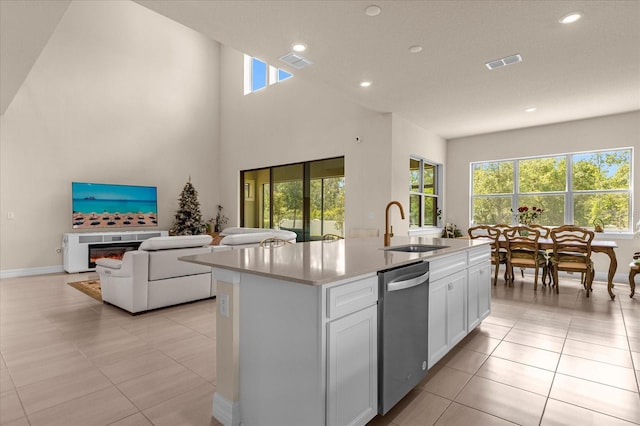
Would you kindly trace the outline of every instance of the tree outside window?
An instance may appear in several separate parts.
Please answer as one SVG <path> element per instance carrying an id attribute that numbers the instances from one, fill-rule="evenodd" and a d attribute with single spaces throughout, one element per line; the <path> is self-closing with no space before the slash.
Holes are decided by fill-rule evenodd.
<path id="1" fill-rule="evenodd" d="M 411 157 L 409 164 L 410 190 L 409 198 L 410 202 L 409 208 L 410 228 L 429 227 L 433 227 L 438 226 L 440 182 L 439 183 L 440 166 L 416 157 Z"/>
<path id="2" fill-rule="evenodd" d="M 630 208 L 632 199 L 631 184 L 631 164 L 632 150 L 628 148 L 618 150 L 577 153 L 553 156 L 475 163 L 471 163 L 472 183 L 472 224 L 514 223 L 512 212 L 522 206 L 543 208 L 545 213 L 538 218 L 538 224 L 552 226 L 569 223 L 590 228 L 597 219 L 605 223 L 605 230 L 616 231 L 627 231 L 631 229 Z"/>

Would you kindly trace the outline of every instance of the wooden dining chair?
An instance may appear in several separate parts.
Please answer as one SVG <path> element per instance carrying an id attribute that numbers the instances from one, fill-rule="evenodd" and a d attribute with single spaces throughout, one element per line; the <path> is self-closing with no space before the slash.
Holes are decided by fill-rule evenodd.
<path id="1" fill-rule="evenodd" d="M 550 235 L 553 242 L 553 248 L 551 260 L 553 281 L 557 293 L 559 293 L 559 284 L 558 271 L 579 272 L 582 274 L 582 283 L 586 291 L 586 296 L 589 297 L 591 291 L 594 274 L 594 270 L 593 263 L 591 259 L 591 246 L 594 236 L 594 232 L 581 227 L 570 225 L 564 225 L 551 230 Z"/>
<path id="2" fill-rule="evenodd" d="M 503 230 L 505 239 L 507 243 L 507 270 L 508 282 L 511 286 L 514 281 L 513 267 L 518 267 L 522 269 L 534 268 L 534 291 L 537 291 L 538 278 L 540 270 L 545 268 L 547 264 L 547 257 L 541 252 L 539 244 L 540 231 L 534 228 L 527 226 L 516 226 L 504 231 Z"/>
<path id="3" fill-rule="evenodd" d="M 552 249 L 547 250 L 541 249 L 540 251 L 546 260 L 546 264 L 543 270 L 542 282 L 545 286 L 552 283 L 551 270 L 551 266 L 550 262 L 552 254 Z M 536 224 L 532 224 L 528 227 L 538 230 L 540 233 L 540 239 L 550 239 L 550 234 L 551 228 Z"/>
<path id="4" fill-rule="evenodd" d="M 480 225 L 468 228 L 468 234 L 471 239 L 483 238 L 491 240 L 491 262 L 495 269 L 493 283 L 494 287 L 497 282 L 499 267 L 502 263 L 506 265 L 506 252 L 500 250 L 499 239 L 501 235 L 500 231 L 492 226 L 486 225 Z M 506 283 L 507 273 L 505 269 L 504 279 Z"/>

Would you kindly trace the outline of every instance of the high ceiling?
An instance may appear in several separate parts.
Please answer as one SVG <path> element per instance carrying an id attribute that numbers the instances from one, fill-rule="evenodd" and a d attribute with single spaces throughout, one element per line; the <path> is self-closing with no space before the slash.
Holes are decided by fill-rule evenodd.
<path id="1" fill-rule="evenodd" d="M 505 0 L 395 1 L 276 1 L 136 0 L 139 4 L 192 28 L 226 45 L 293 72 L 299 78 L 330 87 L 365 107 L 382 112 L 393 112 L 447 139 L 477 134 L 640 110 L 640 0 L 620 1 L 509 1 Z M 2 19 L 1 38 L 10 37 L 1 46 L 15 42 L 15 27 L 12 34 L 5 30 L 5 21 L 18 22 L 20 31 L 42 32 L 43 24 L 33 25 L 28 14 L 2 0 Z M 293 42 L 304 42 L 309 48 L 302 54 L 314 64 L 299 71 L 278 59 L 291 51 Z M 521 54 L 524 62 L 490 71 L 484 63 L 517 53 Z M 558 21 L 564 14 L 578 10 L 584 17 L 574 24 L 562 25 Z M 378 16 L 366 16 L 365 8 L 377 4 L 382 10 Z M 411 45 L 422 45 L 422 52 L 413 55 L 408 49 Z M 368 88 L 359 88 L 359 82 L 366 79 L 374 83 Z M 14 67 L 3 60 L 0 71 Z M 524 110 L 532 105 L 538 110 L 528 113 Z M 51 12 L 53 23 L 61 19 Z M 21 51 L 28 49 L 39 51 L 28 46 L 20 46 Z"/>

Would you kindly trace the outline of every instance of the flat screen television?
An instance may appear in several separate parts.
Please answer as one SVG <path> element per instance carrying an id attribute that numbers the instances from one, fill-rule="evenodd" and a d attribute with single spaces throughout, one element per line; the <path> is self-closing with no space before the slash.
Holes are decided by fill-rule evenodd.
<path id="1" fill-rule="evenodd" d="M 140 186 L 76 182 L 72 182 L 72 221 L 74 229 L 120 228 L 158 226 L 157 208 L 157 188 L 152 186 Z"/>

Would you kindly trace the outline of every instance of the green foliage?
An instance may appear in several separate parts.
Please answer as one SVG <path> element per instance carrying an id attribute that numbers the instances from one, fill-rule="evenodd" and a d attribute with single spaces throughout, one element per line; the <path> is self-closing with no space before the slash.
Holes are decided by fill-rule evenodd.
<path id="1" fill-rule="evenodd" d="M 169 231 L 173 235 L 196 235 L 205 233 L 206 227 L 201 215 L 197 192 L 189 180 L 185 185 L 179 197 L 179 207 L 175 215 L 173 224 Z"/>
<path id="2" fill-rule="evenodd" d="M 344 193 L 344 177 L 333 177 L 335 178 L 313 179 L 310 181 L 311 191 L 311 196 L 310 200 L 311 208 L 311 220 L 315 219 L 336 222 L 336 228 L 341 232 L 344 221 L 344 204 L 345 200 Z"/>
<path id="3" fill-rule="evenodd" d="M 473 220 L 474 224 L 508 224 L 512 223 L 511 207 L 511 197 L 497 196 L 499 197 L 477 197 L 473 199 Z"/>
<path id="4" fill-rule="evenodd" d="M 273 213 L 274 223 L 278 224 L 283 220 L 292 220 L 294 224 L 297 219 L 302 220 L 303 198 L 302 180 L 294 180 L 274 183 L 273 198 Z"/>
<path id="5" fill-rule="evenodd" d="M 473 192 L 475 195 L 490 194 L 504 194 L 513 192 L 513 162 L 510 161 L 506 162 L 497 162 L 478 164 L 473 165 Z"/>
<path id="6" fill-rule="evenodd" d="M 519 161 L 492 162 L 473 165 L 473 222 L 479 224 L 513 223 L 510 210 L 522 205 L 535 206 L 543 208 L 546 214 L 536 218 L 536 222 L 543 225 L 553 226 L 565 223 L 565 199 L 567 192 L 567 160 L 571 157 L 572 165 L 571 181 L 573 185 L 570 199 L 573 203 L 573 218 L 570 222 L 581 226 L 592 227 L 595 220 L 602 220 L 607 229 L 624 230 L 629 229 L 629 189 L 631 180 L 631 150 L 617 150 L 611 151 L 517 160 Z M 512 206 L 512 195 L 516 189 L 513 184 L 514 174 L 513 164 L 518 166 L 518 189 L 517 206 Z"/>
<path id="7" fill-rule="evenodd" d="M 518 162 L 519 172 L 519 186 L 520 192 L 537 192 L 564 191 L 566 187 L 566 157 L 550 157 L 521 160 Z"/>

